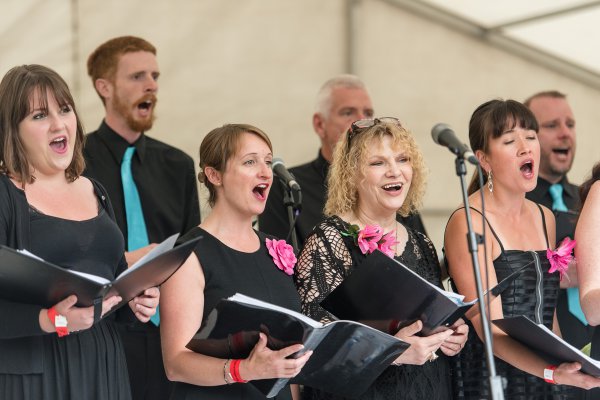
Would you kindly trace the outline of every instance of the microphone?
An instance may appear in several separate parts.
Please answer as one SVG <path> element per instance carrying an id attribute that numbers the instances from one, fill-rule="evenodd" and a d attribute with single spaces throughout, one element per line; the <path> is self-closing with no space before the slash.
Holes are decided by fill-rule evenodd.
<path id="1" fill-rule="evenodd" d="M 468 160 L 471 163 L 477 165 L 479 161 L 469 147 L 460 140 L 452 129 L 447 124 L 439 123 L 433 127 L 431 132 L 434 142 L 447 148 L 458 157 Z"/>
<path id="2" fill-rule="evenodd" d="M 297 191 L 301 190 L 300 186 L 297 182 L 293 176 L 287 169 L 284 164 L 283 160 L 280 158 L 273 158 L 272 165 L 272 169 L 275 175 L 289 188 Z"/>

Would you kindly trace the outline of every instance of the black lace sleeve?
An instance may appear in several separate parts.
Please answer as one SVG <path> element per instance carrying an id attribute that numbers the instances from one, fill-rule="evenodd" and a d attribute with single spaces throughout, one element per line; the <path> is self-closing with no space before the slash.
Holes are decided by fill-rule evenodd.
<path id="1" fill-rule="evenodd" d="M 327 219 L 315 228 L 306 241 L 297 264 L 296 284 L 302 303 L 302 312 L 312 318 L 325 323 L 335 320 L 333 316 L 322 308 L 319 303 L 336 287 L 340 284 L 347 275 L 352 263 L 351 255 L 338 229 L 331 219 Z"/>

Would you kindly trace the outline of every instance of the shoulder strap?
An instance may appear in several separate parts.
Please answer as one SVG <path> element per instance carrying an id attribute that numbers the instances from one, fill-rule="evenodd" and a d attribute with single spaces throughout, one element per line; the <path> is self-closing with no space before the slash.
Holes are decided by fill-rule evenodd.
<path id="1" fill-rule="evenodd" d="M 540 204 L 539 203 L 535 203 L 540 211 L 542 220 L 544 233 L 546 242 L 547 248 L 550 248 L 549 243 L 547 229 L 544 212 Z"/>
<path id="2" fill-rule="evenodd" d="M 483 213 L 477 209 L 473 207 L 470 207 L 470 210 L 472 210 L 480 214 L 484 219 L 484 220 L 489 227 L 493 235 L 498 243 L 499 243 L 502 255 L 505 252 L 504 247 L 501 241 L 492 226 L 487 219 Z M 460 207 L 454 211 L 451 215 L 451 216 L 456 212 L 464 208 L 464 206 Z"/>

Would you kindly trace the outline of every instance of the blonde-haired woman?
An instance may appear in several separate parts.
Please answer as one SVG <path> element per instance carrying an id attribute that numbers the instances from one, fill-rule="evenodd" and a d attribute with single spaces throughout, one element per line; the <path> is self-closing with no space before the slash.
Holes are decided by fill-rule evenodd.
<path id="1" fill-rule="evenodd" d="M 421 202 L 425 188 L 425 170 L 422 156 L 411 134 L 394 117 L 355 121 L 336 147 L 328 178 L 328 197 L 325 209 L 326 219 L 314 229 L 313 233 L 308 237 L 299 259 L 296 278 L 304 313 L 323 322 L 331 321 L 333 317 L 318 304 L 336 287 L 367 257 L 357 244 L 356 230 L 378 232 L 378 248 L 390 256 L 404 263 L 433 284 L 441 286 L 441 274 L 435 248 L 429 239 L 421 233 L 406 228 L 396 221 L 397 212 L 405 216 L 417 209 Z M 410 343 L 411 347 L 388 368 L 360 398 L 365 399 L 413 398 L 418 399 L 450 399 L 449 368 L 445 357 L 458 353 L 466 339 L 467 327 L 461 321 L 454 328 L 428 337 L 415 336 L 423 325 L 419 321 L 393 334 Z M 334 399 L 339 397 L 305 387 L 305 399 Z"/>

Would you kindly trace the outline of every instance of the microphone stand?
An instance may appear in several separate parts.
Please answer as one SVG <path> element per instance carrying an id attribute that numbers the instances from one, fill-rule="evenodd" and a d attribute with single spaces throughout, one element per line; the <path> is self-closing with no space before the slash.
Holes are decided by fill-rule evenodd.
<path id="1" fill-rule="evenodd" d="M 471 216 L 465 176 L 467 171 L 464 158 L 458 154 L 455 161 L 456 173 L 460 179 L 463 201 L 465 208 L 467 227 L 467 240 L 472 262 L 480 311 L 486 357 L 489 375 L 489 379 L 491 399 L 496 400 L 504 400 L 504 395 L 502 385 L 502 377 L 497 375 L 495 366 L 489 318 L 487 315 L 484 299 L 478 257 L 478 244 L 483 243 L 482 236 L 474 232 Z"/>
<path id="2" fill-rule="evenodd" d="M 295 197 L 292 189 L 284 184 L 283 187 L 283 203 L 286 208 L 290 230 L 288 236 L 292 235 L 291 236 L 291 244 L 293 248 L 295 255 L 298 255 L 299 251 L 299 247 L 297 235 L 295 227 L 296 217 L 300 213 L 301 203 L 302 198 L 300 189 L 297 192 L 297 196 Z"/>

